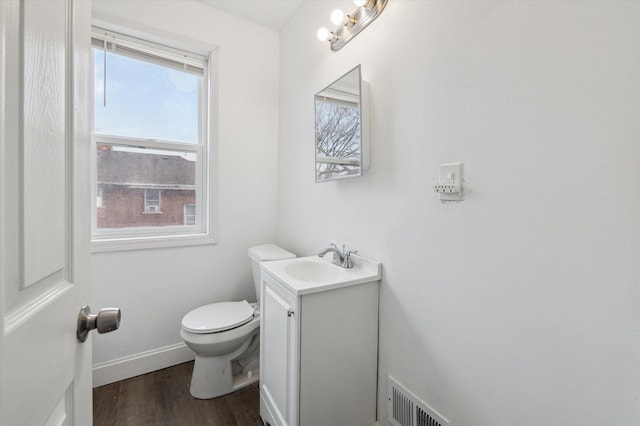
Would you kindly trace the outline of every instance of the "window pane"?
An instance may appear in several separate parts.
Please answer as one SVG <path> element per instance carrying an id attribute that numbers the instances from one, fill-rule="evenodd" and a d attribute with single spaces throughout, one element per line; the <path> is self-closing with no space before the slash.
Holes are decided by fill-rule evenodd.
<path id="1" fill-rule="evenodd" d="M 108 135 L 198 144 L 200 88 L 203 76 L 120 55 L 107 48 L 106 87 L 106 107 L 104 85 L 104 50 L 94 48 L 94 74 L 95 94 L 94 101 L 95 133 Z"/>
<path id="2" fill-rule="evenodd" d="M 145 149 L 99 144 L 97 148 L 97 181 L 102 203 L 101 208 L 97 210 L 97 228 L 132 228 L 193 225 L 196 219 L 191 223 L 185 216 L 188 210 L 184 206 L 192 206 L 195 213 L 196 199 L 196 154 L 179 152 L 169 150 Z"/>

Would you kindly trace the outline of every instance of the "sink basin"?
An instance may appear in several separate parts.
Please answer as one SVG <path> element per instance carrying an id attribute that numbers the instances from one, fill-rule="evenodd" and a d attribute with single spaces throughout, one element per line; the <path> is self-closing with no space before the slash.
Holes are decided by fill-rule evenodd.
<path id="1" fill-rule="evenodd" d="M 353 268 L 345 268 L 332 264 L 329 256 L 322 257 L 312 256 L 265 262 L 261 263 L 261 270 L 281 283 L 295 294 L 299 295 L 312 293 L 334 288 L 338 288 L 381 280 L 382 263 L 352 253 Z"/>
<path id="2" fill-rule="evenodd" d="M 284 271 L 291 276 L 297 279 L 311 282 L 320 283 L 338 281 L 345 277 L 346 271 L 342 268 L 333 264 L 321 261 L 306 260 L 288 264 L 284 267 Z"/>

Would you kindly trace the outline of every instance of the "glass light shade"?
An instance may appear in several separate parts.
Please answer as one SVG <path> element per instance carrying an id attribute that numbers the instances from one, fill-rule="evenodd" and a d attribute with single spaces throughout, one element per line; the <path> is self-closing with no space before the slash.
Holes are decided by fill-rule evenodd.
<path id="1" fill-rule="evenodd" d="M 317 34 L 317 38 L 321 41 L 327 41 L 329 38 L 330 33 L 328 29 L 326 27 L 322 27 L 318 29 Z"/>
<path id="2" fill-rule="evenodd" d="M 330 18 L 332 23 L 336 25 L 340 25 L 344 23 L 344 19 L 345 15 L 343 11 L 340 9 L 335 9 L 331 14 Z"/>

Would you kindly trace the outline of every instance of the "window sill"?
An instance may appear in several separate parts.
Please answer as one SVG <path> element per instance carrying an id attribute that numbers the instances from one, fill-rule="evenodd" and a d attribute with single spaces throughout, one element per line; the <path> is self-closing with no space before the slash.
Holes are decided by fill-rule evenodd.
<path id="1" fill-rule="evenodd" d="M 148 214 L 152 215 L 157 214 L 161 214 L 164 212 L 160 211 L 144 211 L 143 214 Z"/>
<path id="2" fill-rule="evenodd" d="M 97 239 L 92 239 L 92 253 L 111 252 L 134 250 L 142 250 L 162 248 L 201 245 L 216 244 L 215 238 L 208 234 L 194 234 L 192 235 L 158 236 L 148 237 L 109 238 Z"/>

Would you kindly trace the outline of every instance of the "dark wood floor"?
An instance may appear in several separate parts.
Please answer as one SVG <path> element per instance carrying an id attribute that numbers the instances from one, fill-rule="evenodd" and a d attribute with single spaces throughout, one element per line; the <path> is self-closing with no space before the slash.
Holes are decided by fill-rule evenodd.
<path id="1" fill-rule="evenodd" d="M 93 392 L 94 426 L 132 425 L 177 425 L 194 426 L 205 425 L 228 426 L 263 426 L 259 414 L 259 392 L 257 384 L 248 387 L 234 393 L 210 400 L 199 400 L 192 397 L 189 392 L 189 387 L 193 361 L 97 388 Z"/>

